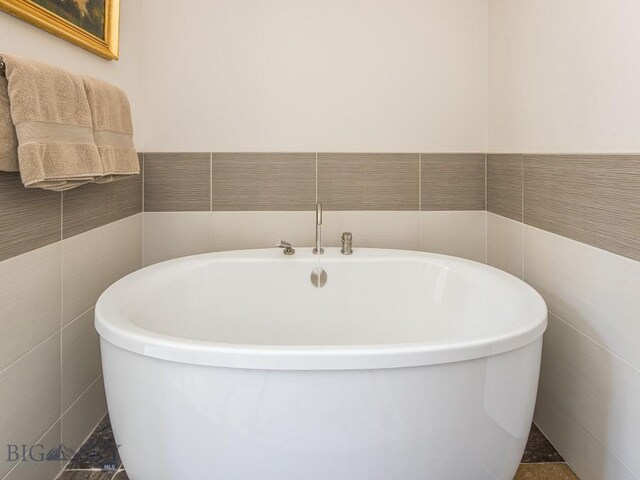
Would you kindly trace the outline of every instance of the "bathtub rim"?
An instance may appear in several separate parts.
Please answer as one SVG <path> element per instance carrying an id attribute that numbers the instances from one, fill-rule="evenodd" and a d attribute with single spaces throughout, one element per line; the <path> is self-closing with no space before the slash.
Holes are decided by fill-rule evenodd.
<path id="1" fill-rule="evenodd" d="M 256 345 L 220 343 L 169 336 L 140 327 L 113 310 L 112 296 L 117 295 L 118 287 L 142 272 L 152 273 L 154 269 L 164 268 L 170 264 L 214 257 L 229 258 L 266 254 L 272 256 L 275 249 L 257 249 L 208 253 L 173 259 L 145 267 L 118 280 L 101 295 L 95 307 L 95 327 L 101 339 L 115 346 L 144 356 L 186 364 L 233 368 L 276 370 L 347 370 L 396 368 L 433 365 L 471 360 L 500 354 L 526 346 L 541 337 L 547 326 L 547 309 L 545 301 L 536 290 L 518 278 L 488 265 L 456 257 L 426 252 L 384 249 L 360 248 L 360 252 L 370 258 L 382 258 L 391 256 L 395 259 L 422 257 L 431 257 L 447 262 L 458 262 L 472 264 L 477 268 L 488 269 L 510 278 L 529 294 L 529 319 L 524 325 L 499 335 L 495 334 L 477 337 L 464 342 L 430 343 L 426 342 L 387 344 L 355 345 Z M 339 255 L 339 248 L 328 248 L 325 255 Z"/>

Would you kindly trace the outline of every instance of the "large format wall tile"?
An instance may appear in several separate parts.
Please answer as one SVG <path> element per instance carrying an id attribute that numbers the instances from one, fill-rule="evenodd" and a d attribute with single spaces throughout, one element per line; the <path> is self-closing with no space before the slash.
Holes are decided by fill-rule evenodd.
<path id="1" fill-rule="evenodd" d="M 530 225 L 580 241 L 640 261 L 640 156 L 620 155 L 524 155 L 524 222 Z"/>
<path id="2" fill-rule="evenodd" d="M 333 153 L 319 153 L 318 158 L 318 201 L 323 203 L 324 210 L 349 211 L 353 210 L 388 211 L 419 210 L 419 154 L 387 154 Z"/>
<path id="3" fill-rule="evenodd" d="M 485 154 L 421 154 L 421 211 L 456 211 L 485 210 Z"/>
<path id="4" fill-rule="evenodd" d="M 283 240 L 289 242 L 296 248 L 303 247 L 309 247 L 313 244 L 315 237 L 315 212 L 309 211 L 304 212 L 278 211 L 264 212 L 247 211 L 243 212 L 212 212 L 212 251 L 235 250 L 257 248 L 274 248 L 277 240 Z"/>
<path id="5" fill-rule="evenodd" d="M 487 263 L 494 267 L 499 268 L 520 278 L 523 278 L 523 224 L 505 217 L 487 211 Z"/>
<path id="6" fill-rule="evenodd" d="M 62 442 L 66 447 L 76 450 L 81 446 L 107 412 L 107 406 L 103 378 L 101 375 L 62 416 Z"/>
<path id="7" fill-rule="evenodd" d="M 62 367 L 62 411 L 66 410 L 98 377 L 102 372 L 100 352 L 99 336 L 94 327 L 94 309 L 92 308 L 62 329 L 62 345 L 61 349 Z"/>
<path id="8" fill-rule="evenodd" d="M 23 186 L 19 174 L 0 172 L 0 224 L 0 261 L 61 240 L 61 202 L 62 194 L 35 189 L 28 189 Z"/>
<path id="9" fill-rule="evenodd" d="M 610 350 L 640 369 L 640 349 L 637 342 L 640 337 L 640 308 L 640 262 L 635 261 L 570 239 L 529 226 L 524 226 L 524 252 L 525 280 L 542 294 L 551 310 L 573 326 L 603 344 Z"/>
<path id="10" fill-rule="evenodd" d="M 420 250 L 443 254 L 457 256 L 484 263 L 486 262 L 486 211 L 433 211 L 433 212 L 420 212 Z"/>
<path id="11" fill-rule="evenodd" d="M 66 462 L 50 460 L 42 461 L 32 461 L 28 456 L 26 461 L 21 461 L 3 480 L 47 480 L 56 479 L 64 467 Z M 33 448 L 33 456 L 39 460 L 51 450 L 59 447 L 61 443 L 61 422 L 57 421 L 37 442 L 38 447 Z"/>
<path id="12" fill-rule="evenodd" d="M 576 472 L 581 480 L 637 480 L 636 476 L 613 454 L 609 451 L 606 445 L 599 440 L 570 412 L 565 408 L 544 384 L 539 384 L 534 420 L 548 439 L 553 439 L 553 444 L 563 457 L 570 460 L 572 469 Z"/>
<path id="13" fill-rule="evenodd" d="M 145 212 L 143 221 L 144 227 L 143 263 L 145 266 L 162 261 L 183 256 L 204 253 L 211 251 L 211 212 Z"/>
<path id="14" fill-rule="evenodd" d="M 142 174 L 129 177 L 105 184 L 87 184 L 63 193 L 63 237 L 67 238 L 138 213 L 142 212 Z"/>
<path id="15" fill-rule="evenodd" d="M 67 324 L 94 306 L 101 293 L 114 282 L 125 275 L 141 267 L 142 263 L 142 214 L 138 214 L 63 240 L 63 324 Z"/>
<path id="16" fill-rule="evenodd" d="M 212 211 L 293 211 L 314 209 L 316 194 L 316 155 L 312 153 L 214 153 L 212 159 Z"/>
<path id="17" fill-rule="evenodd" d="M 393 248 L 411 250 L 419 250 L 420 242 L 420 214 L 416 211 L 326 211 L 323 216 L 322 243 L 326 246 L 341 246 L 341 234 L 346 231 L 352 232 L 354 250 L 364 247 L 379 248 Z M 315 240 L 315 230 L 311 231 Z"/>
<path id="18" fill-rule="evenodd" d="M 487 210 L 495 214 L 500 215 L 522 222 L 523 190 L 523 162 L 522 155 L 518 154 L 491 154 L 487 156 Z"/>
<path id="19" fill-rule="evenodd" d="M 640 408 L 640 371 L 618 357 L 553 314 L 549 314 L 549 327 L 545 334 L 541 373 L 541 381 L 557 398 L 587 429 L 632 471 L 640 471 Z"/>
<path id="20" fill-rule="evenodd" d="M 149 212 L 176 211 L 209 211 L 211 204 L 211 153 L 144 153 L 144 211 Z"/>
<path id="21" fill-rule="evenodd" d="M 1 262 L 0 263 L 0 370 L 1 370 L 60 329 L 61 293 L 61 241 Z"/>
<path id="22" fill-rule="evenodd" d="M 0 444 L 6 454 L 7 445 L 33 445 L 60 417 L 60 336 L 55 334 L 0 373 Z M 0 461 L 0 479 L 16 464 L 8 461 Z"/>

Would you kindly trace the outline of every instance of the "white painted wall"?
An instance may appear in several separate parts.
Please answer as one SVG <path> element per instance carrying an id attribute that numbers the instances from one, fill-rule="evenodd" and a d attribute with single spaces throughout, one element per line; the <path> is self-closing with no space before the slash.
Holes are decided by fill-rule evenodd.
<path id="1" fill-rule="evenodd" d="M 230 0 L 146 0 L 144 21 L 146 151 L 430 151 L 482 152 L 486 150 L 487 86 L 487 0 Z"/>
<path id="2" fill-rule="evenodd" d="M 32 25 L 0 11 L 0 51 L 24 56 L 63 67 L 77 73 L 90 75 L 114 83 L 127 91 L 130 99 L 134 122 L 136 147 L 141 150 L 144 145 L 142 87 L 142 61 L 143 47 L 141 26 L 143 17 L 142 4 L 139 0 L 126 0 L 121 2 L 120 61 L 110 62 L 84 50 L 77 46 L 52 35 Z"/>
<path id="3" fill-rule="evenodd" d="M 636 0 L 489 0 L 489 7 L 489 127 L 488 144 L 490 152 L 547 153 L 640 153 L 640 13 L 640 3 Z"/>

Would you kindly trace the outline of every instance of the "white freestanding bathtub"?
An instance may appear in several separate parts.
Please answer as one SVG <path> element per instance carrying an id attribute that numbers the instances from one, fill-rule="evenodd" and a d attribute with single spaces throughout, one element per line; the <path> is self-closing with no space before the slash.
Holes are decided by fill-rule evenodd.
<path id="1" fill-rule="evenodd" d="M 101 337 L 104 376 L 111 421 L 130 480 L 457 480 L 512 479 L 524 449 L 533 413 L 547 312 L 545 302 L 531 287 L 504 272 L 470 261 L 434 254 L 392 250 L 358 249 L 349 257 L 332 248 L 319 258 L 306 247 L 287 257 L 278 249 L 215 253 L 183 258 L 147 267 L 116 282 L 98 300 L 95 325 Z M 320 267 L 327 272 L 327 285 L 319 289 L 310 282 L 311 270 Z"/>

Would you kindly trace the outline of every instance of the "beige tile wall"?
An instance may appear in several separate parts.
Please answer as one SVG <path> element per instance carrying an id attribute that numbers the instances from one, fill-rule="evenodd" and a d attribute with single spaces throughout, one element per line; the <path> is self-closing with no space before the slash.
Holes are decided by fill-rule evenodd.
<path id="1" fill-rule="evenodd" d="M 640 336 L 636 313 L 640 306 L 636 279 L 640 277 L 638 184 L 640 167 L 637 156 L 432 154 L 250 153 L 146 153 L 144 177 L 105 186 L 91 186 L 63 194 L 23 191 L 16 176 L 0 174 L 0 207 L 5 214 L 0 235 L 0 391 L 29 393 L 0 396 L 3 410 L 15 413 L 1 418 L 0 431 L 27 443 L 43 439 L 78 446 L 106 410 L 96 336 L 91 320 L 96 298 L 111 282 L 142 265 L 191 254 L 232 249 L 271 247 L 280 237 L 299 246 L 310 246 L 314 238 L 314 205 L 317 200 L 324 202 L 324 245 L 337 246 L 342 231 L 352 231 L 356 245 L 434 251 L 490 263 L 528 281 L 545 297 L 551 312 L 536 420 L 562 451 L 575 458 L 575 468 L 587 478 L 625 478 L 640 471 L 640 458 L 632 446 L 639 442 L 640 418 L 633 408 L 640 395 L 640 358 L 635 340 Z M 21 463 L 6 478 L 37 478 L 41 472 Z M 588 432 L 582 447 L 574 443 L 580 432 Z M 15 465 L 5 464 L 0 479 Z M 564 428 L 554 426 L 560 417 Z"/>
<path id="2" fill-rule="evenodd" d="M 636 478 L 640 475 L 640 410 L 636 407 L 640 402 L 640 324 L 637 313 L 640 309 L 640 255 L 640 155 L 488 155 L 488 262 L 523 278 L 544 296 L 550 312 L 550 324 L 546 333 L 536 422 L 584 480 L 612 480 Z"/>
<path id="3" fill-rule="evenodd" d="M 144 196 L 145 210 L 150 212 L 157 211 L 209 211 L 211 207 L 211 155 L 207 153 L 145 153 L 144 190 Z"/>
<path id="4" fill-rule="evenodd" d="M 522 182 L 523 176 L 522 155 L 514 154 L 492 154 L 487 156 L 487 210 L 495 214 L 500 215 L 521 222 L 522 220 L 523 193 Z"/>
<path id="5" fill-rule="evenodd" d="M 18 173 L 10 173 L 0 172 L 0 212 L 2 212 L 2 227 L 0 231 L 0 261 L 22 254 L 55 242 L 61 240 L 61 216 L 62 194 L 38 190 L 31 190 L 24 188 Z"/>
<path id="6" fill-rule="evenodd" d="M 146 212 L 209 211 L 288 211 L 313 210 L 316 201 L 322 202 L 326 211 L 485 211 L 485 154 L 355 153 L 215 153 L 145 153 L 144 199 Z"/>
<path id="7" fill-rule="evenodd" d="M 281 211 L 314 210 L 315 201 L 316 155 L 311 153 L 217 153 L 212 155 L 212 211 Z"/>
<path id="8" fill-rule="evenodd" d="M 16 413 L 1 418 L 0 431 L 25 443 L 44 439 L 77 447 L 106 410 L 96 334 L 91 321 L 96 298 L 111 282 L 142 265 L 191 254 L 232 249 L 271 247 L 280 237 L 299 246 L 310 246 L 314 238 L 314 203 L 324 202 L 324 245 L 337 246 L 342 231 L 352 231 L 356 245 L 433 251 L 465 257 L 494 265 L 528 281 L 545 296 L 551 312 L 536 420 L 562 451 L 575 458 L 575 468 L 587 478 L 626 478 L 640 471 L 640 458 L 633 446 L 639 442 L 640 416 L 631 406 L 640 401 L 640 358 L 635 340 L 640 336 L 636 313 L 640 306 L 637 281 L 640 276 L 639 165 L 637 156 L 432 154 L 250 153 L 164 153 L 145 155 L 144 182 L 139 177 L 117 184 L 85 187 L 62 195 L 23 191 L 16 176 L 0 174 L 0 207 L 5 213 L 0 252 L 0 390 L 17 393 L 0 396 L 3 410 Z M 45 471 L 22 463 L 6 478 L 36 478 Z M 587 432 L 582 447 L 574 443 L 580 432 Z M 0 479 L 15 465 L 5 464 Z M 554 424 L 562 418 L 563 429 Z"/>
<path id="9" fill-rule="evenodd" d="M 387 211 L 419 210 L 419 186 L 420 156 L 416 154 L 389 154 L 329 153 L 320 153 L 317 160 L 317 198 L 326 210 L 345 211 Z"/>
<path id="10" fill-rule="evenodd" d="M 421 211 L 484 211 L 486 206 L 486 192 L 485 188 L 486 180 L 485 168 L 486 154 L 421 154 Z"/>
<path id="11" fill-rule="evenodd" d="M 138 176 L 105 185 L 87 185 L 63 194 L 24 189 L 17 175 L 0 173 L 0 334 L 0 444 L 42 444 L 47 451 L 63 443 L 71 449 L 77 449 L 106 412 L 97 333 L 93 327 L 93 307 L 100 293 L 112 282 L 142 265 L 142 178 Z M 6 461 L 4 447 L 0 470 L 0 478 L 15 480 L 53 480 L 64 465 L 58 462 Z M 36 448 L 34 455 L 45 453 Z"/>
<path id="12" fill-rule="evenodd" d="M 323 243 L 328 246 L 338 246 L 342 231 L 352 231 L 356 245 L 363 247 L 381 247 L 437 251 L 486 262 L 485 154 L 353 153 L 215 153 L 211 154 L 210 170 L 206 165 L 206 154 L 196 153 L 168 154 L 145 154 L 144 265 L 188 254 L 235 249 L 272 247 L 279 238 L 300 246 L 312 246 L 315 236 L 313 209 L 317 200 L 324 206 Z M 184 179 L 197 176 L 206 179 L 207 171 L 211 177 L 210 185 L 186 194 L 175 189 Z M 164 164 L 173 158 L 181 158 L 180 173 Z M 211 202 L 210 214 L 202 211 L 209 198 Z M 182 179 L 171 179 L 179 174 Z"/>
<path id="13" fill-rule="evenodd" d="M 524 169 L 524 222 L 532 226 L 574 239 L 636 260 L 640 260 L 640 155 L 525 155 L 523 159 Z"/>

